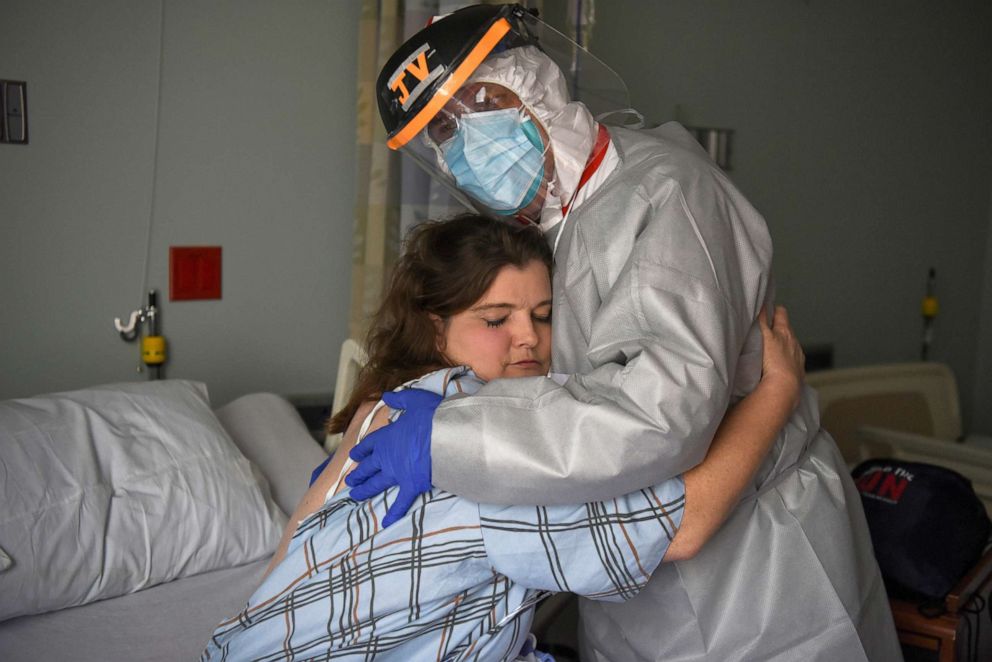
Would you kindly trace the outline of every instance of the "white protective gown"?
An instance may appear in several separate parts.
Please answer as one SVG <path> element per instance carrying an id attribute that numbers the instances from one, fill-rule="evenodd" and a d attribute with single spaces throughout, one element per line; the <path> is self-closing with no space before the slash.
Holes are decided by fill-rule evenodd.
<path id="1" fill-rule="evenodd" d="M 445 401 L 435 415 L 432 441 L 433 479 L 437 486 L 480 502 L 524 504 L 578 503 L 615 496 L 678 474 L 700 462 L 728 405 L 753 389 L 761 375 L 761 335 L 755 317 L 770 301 L 771 242 L 764 221 L 680 125 L 671 123 L 651 132 L 609 129 L 621 163 L 569 217 L 561 230 L 554 277 L 553 371 L 573 375 L 564 385 L 538 378 L 494 381 L 470 398 Z M 808 389 L 752 485 L 721 530 L 693 560 L 663 564 L 642 593 L 625 604 L 581 603 L 583 660 L 731 661 L 736 660 L 901 660 L 901 654 L 859 498 L 834 442 L 820 427 L 814 392 Z M 482 438 L 482 444 L 464 444 L 466 437 Z"/>

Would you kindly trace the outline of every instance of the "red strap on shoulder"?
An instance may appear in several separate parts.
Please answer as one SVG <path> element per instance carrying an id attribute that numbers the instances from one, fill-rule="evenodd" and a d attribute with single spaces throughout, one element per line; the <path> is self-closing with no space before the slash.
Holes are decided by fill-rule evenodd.
<path id="1" fill-rule="evenodd" d="M 585 168 L 581 176 L 577 187 L 569 203 L 562 207 L 562 213 L 566 215 L 579 190 L 585 185 L 601 164 L 605 156 L 610 141 L 610 137 L 608 132 L 604 125 L 599 124 L 598 129 L 597 138 Z"/>

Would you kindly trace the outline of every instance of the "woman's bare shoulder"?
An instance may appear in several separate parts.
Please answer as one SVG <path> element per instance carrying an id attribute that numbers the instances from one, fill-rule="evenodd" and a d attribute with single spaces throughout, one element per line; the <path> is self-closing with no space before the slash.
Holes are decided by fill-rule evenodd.
<path id="1" fill-rule="evenodd" d="M 355 445 L 358 441 L 358 434 L 364 422 L 378 402 L 378 400 L 365 400 L 357 409 L 344 435 L 341 446 L 349 448 Z M 383 406 L 376 414 L 369 427 L 368 431 L 371 432 L 383 426 L 387 423 L 391 410 L 388 406 Z"/>

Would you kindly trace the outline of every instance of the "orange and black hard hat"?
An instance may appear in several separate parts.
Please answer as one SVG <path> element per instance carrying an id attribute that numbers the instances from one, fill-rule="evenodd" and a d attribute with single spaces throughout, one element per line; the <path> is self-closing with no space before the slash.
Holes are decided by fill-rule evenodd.
<path id="1" fill-rule="evenodd" d="M 502 5 L 475 5 L 458 10 L 432 23 L 405 42 L 387 62 L 378 76 L 376 87 L 379 112 L 387 132 L 387 145 L 392 149 L 399 149 L 419 133 L 467 80 L 483 60 L 491 54 L 526 44 L 537 44 L 525 22 L 532 15 L 519 4 Z"/>

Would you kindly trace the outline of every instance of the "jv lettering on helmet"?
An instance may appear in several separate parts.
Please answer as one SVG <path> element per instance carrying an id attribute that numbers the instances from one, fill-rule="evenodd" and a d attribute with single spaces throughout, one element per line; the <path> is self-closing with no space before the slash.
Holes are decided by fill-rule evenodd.
<path id="1" fill-rule="evenodd" d="M 434 55 L 435 50 L 430 47 L 429 43 L 425 43 L 400 64 L 389 78 L 388 88 L 398 94 L 398 100 L 403 110 L 407 110 L 433 81 L 442 74 L 444 69 L 443 65 L 439 65 L 431 71 L 428 66 L 428 59 Z M 407 84 L 408 80 L 415 81 L 415 85 L 411 91 Z"/>

